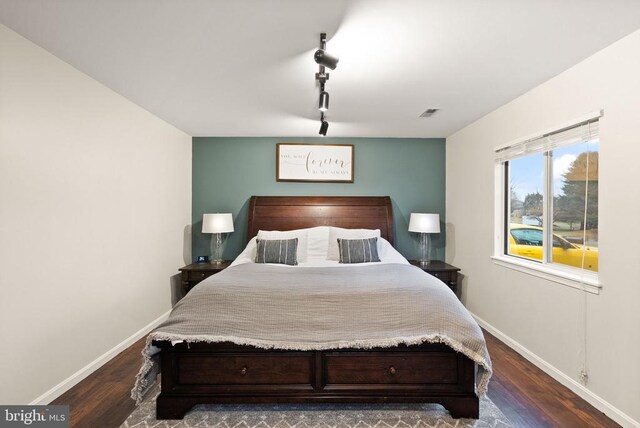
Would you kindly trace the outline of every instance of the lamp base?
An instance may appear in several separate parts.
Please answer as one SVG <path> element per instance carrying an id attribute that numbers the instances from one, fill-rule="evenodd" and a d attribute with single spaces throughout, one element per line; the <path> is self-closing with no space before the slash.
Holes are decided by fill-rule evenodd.
<path id="1" fill-rule="evenodd" d="M 420 248 L 420 257 L 418 261 L 423 267 L 428 265 L 431 260 L 431 251 L 428 233 L 421 233 Z"/>
<path id="2" fill-rule="evenodd" d="M 211 250 L 210 264 L 219 264 L 223 262 L 222 257 L 222 248 L 223 240 L 222 233 L 214 233 L 212 237 L 211 244 Z"/>

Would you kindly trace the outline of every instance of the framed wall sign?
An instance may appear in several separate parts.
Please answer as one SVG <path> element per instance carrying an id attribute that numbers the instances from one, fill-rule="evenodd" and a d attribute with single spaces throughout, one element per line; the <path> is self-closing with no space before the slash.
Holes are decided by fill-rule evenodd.
<path id="1" fill-rule="evenodd" d="M 339 182 L 354 183 L 354 144 L 328 144 L 278 143 L 276 149 L 276 181 L 314 182 Z"/>

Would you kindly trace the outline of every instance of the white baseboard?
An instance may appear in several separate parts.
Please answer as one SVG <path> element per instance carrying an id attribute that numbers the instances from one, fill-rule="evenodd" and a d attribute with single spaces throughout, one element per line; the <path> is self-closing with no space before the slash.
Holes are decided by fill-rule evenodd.
<path id="1" fill-rule="evenodd" d="M 143 337 L 147 335 L 152 329 L 156 327 L 168 317 L 170 311 L 168 311 L 156 319 L 93 361 L 37 398 L 32 401 L 29 405 L 46 405 L 70 389 L 113 358 L 121 352 Z"/>
<path id="2" fill-rule="evenodd" d="M 557 381 L 571 390 L 583 399 L 605 414 L 617 423 L 624 427 L 640 428 L 640 423 L 606 401 L 578 382 L 556 368 L 532 352 L 522 345 L 474 314 L 472 314 L 480 326 L 499 339 L 546 373 L 552 377 Z"/>

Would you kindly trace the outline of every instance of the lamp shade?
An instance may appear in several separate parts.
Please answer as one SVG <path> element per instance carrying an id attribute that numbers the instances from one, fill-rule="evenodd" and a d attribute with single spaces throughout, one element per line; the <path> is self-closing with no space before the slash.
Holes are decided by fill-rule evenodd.
<path id="1" fill-rule="evenodd" d="M 440 233 L 440 227 L 439 214 L 423 213 L 411 213 L 408 231 L 410 232 L 429 233 Z"/>
<path id="2" fill-rule="evenodd" d="M 233 232 L 234 230 L 232 215 L 231 213 L 215 213 L 213 214 L 203 214 L 202 229 L 202 233 L 226 233 Z"/>

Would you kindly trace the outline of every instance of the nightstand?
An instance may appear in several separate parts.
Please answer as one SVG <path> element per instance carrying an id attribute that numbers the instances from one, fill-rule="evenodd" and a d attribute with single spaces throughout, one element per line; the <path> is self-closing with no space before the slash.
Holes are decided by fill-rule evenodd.
<path id="1" fill-rule="evenodd" d="M 419 267 L 424 271 L 436 277 L 442 281 L 457 295 L 457 285 L 459 268 L 438 260 L 433 260 L 425 264 L 421 264 L 421 262 L 414 260 L 410 260 L 410 263 L 415 266 Z"/>
<path id="2" fill-rule="evenodd" d="M 197 284 L 210 276 L 220 272 L 228 267 L 231 263 L 231 261 L 223 261 L 220 263 L 212 263 L 208 262 L 202 263 L 193 263 L 179 269 L 181 273 L 181 281 L 183 296 L 185 295 Z"/>

